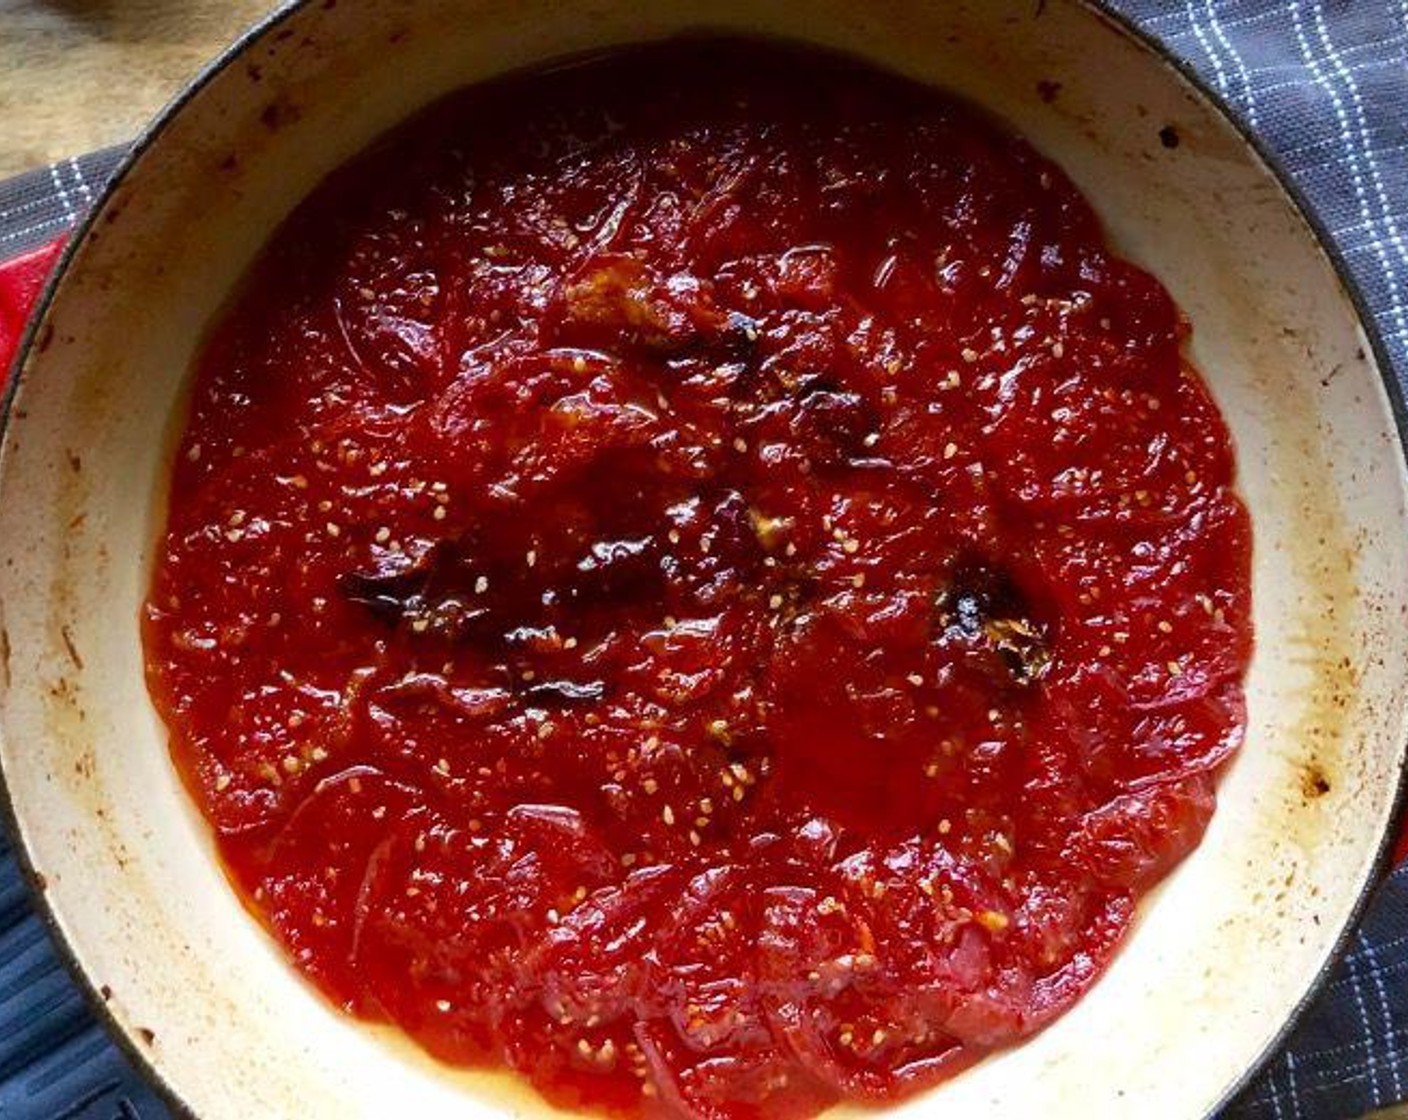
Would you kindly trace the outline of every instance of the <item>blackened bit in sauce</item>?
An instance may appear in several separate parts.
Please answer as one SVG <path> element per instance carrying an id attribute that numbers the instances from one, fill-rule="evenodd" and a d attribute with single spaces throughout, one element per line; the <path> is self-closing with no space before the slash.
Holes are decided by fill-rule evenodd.
<path id="1" fill-rule="evenodd" d="M 660 580 L 660 563 L 662 552 L 659 542 L 653 534 L 632 539 L 600 540 L 592 543 L 586 554 L 576 562 L 575 574 L 565 590 L 569 597 L 586 599 L 611 599 L 631 594 L 647 595 Z"/>
<path id="2" fill-rule="evenodd" d="M 438 549 L 431 549 L 416 560 L 403 554 L 384 554 L 375 558 L 371 567 L 340 572 L 336 580 L 338 589 L 347 600 L 364 608 L 377 618 L 390 622 L 397 622 L 418 610 L 423 602 L 423 592 L 437 563 Z"/>
<path id="3" fill-rule="evenodd" d="M 943 632 L 957 635 L 976 648 L 999 656 L 1016 683 L 1029 684 L 1039 681 L 1049 669 L 1051 660 L 1049 628 L 1037 619 L 1024 594 L 1013 579 L 999 567 L 967 561 L 959 565 L 939 597 L 938 622 Z"/>
<path id="4" fill-rule="evenodd" d="M 862 455 L 865 449 L 865 439 L 877 427 L 877 418 L 873 409 L 859 393 L 828 387 L 823 383 L 811 382 L 801 391 L 796 412 L 791 423 L 792 431 L 800 446 L 815 464 L 831 466 L 843 465 Z"/>

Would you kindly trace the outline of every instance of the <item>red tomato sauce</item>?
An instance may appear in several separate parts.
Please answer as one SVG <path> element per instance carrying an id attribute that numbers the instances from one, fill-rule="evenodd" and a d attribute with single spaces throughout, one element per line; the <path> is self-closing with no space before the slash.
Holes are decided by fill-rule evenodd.
<path id="1" fill-rule="evenodd" d="M 1242 678 L 1251 651 L 1248 515 L 1234 492 L 1230 436 L 1202 382 L 1179 353 L 1188 328 L 1160 282 L 1112 252 L 1090 207 L 1057 167 L 982 116 L 938 93 L 826 56 L 731 42 L 661 46 L 464 91 L 386 139 L 324 183 L 275 236 L 200 361 L 145 621 L 148 674 L 179 767 L 214 830 L 230 876 L 303 973 L 352 1014 L 393 1023 L 448 1062 L 511 1066 L 555 1101 L 618 1112 L 716 1117 L 805 1116 L 841 1098 L 891 1100 L 1044 1026 L 1093 983 L 1129 926 L 1137 898 L 1197 845 L 1213 808 L 1217 773 L 1244 733 Z"/>

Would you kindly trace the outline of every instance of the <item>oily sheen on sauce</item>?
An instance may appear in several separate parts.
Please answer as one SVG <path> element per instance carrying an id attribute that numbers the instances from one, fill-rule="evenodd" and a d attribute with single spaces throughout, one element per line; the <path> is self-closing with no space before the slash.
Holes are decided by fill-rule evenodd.
<path id="1" fill-rule="evenodd" d="M 1159 282 L 1109 249 L 1091 209 L 1058 168 L 965 105 L 850 62 L 754 43 L 698 42 L 658 46 L 474 88 L 440 104 L 331 177 L 281 228 L 210 339 L 199 366 L 144 625 L 149 678 L 179 767 L 247 904 L 322 991 L 357 1016 L 393 1022 L 445 1061 L 512 1066 L 554 1101 L 615 1112 L 720 1117 L 808 1115 L 839 1099 L 892 1100 L 1047 1024 L 1092 984 L 1127 930 L 1137 898 L 1197 844 L 1213 809 L 1216 776 L 1244 732 L 1243 674 L 1250 654 L 1249 531 L 1224 422 L 1179 348 L 1188 328 Z"/>

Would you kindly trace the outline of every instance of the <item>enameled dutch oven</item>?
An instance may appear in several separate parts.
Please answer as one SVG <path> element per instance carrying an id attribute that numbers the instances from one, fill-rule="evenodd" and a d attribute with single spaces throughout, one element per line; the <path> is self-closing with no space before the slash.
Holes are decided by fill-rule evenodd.
<path id="1" fill-rule="evenodd" d="M 1137 927 L 1106 976 L 1076 1008 L 1039 1036 L 892 1110 L 905 1116 L 1201 1117 L 1234 1091 L 1282 1035 L 1340 946 L 1381 866 L 1404 764 L 1408 673 L 1408 550 L 1402 401 L 1341 264 L 1277 171 L 1187 72 L 1113 16 L 1082 0 L 812 0 L 403 0 L 393 3 L 311 0 L 281 11 L 230 50 L 144 136 L 66 254 L 23 355 L 0 460 L 0 748 L 11 821 L 62 945 L 123 1036 L 173 1102 L 204 1119 L 537 1116 L 547 1108 L 505 1075 L 444 1070 L 390 1033 L 348 1020 L 297 977 L 225 883 L 207 830 L 180 785 L 144 685 L 138 619 L 161 518 L 164 479 L 193 356 L 206 328 L 274 227 L 324 174 L 421 106 L 460 85 L 547 59 L 701 28 L 777 36 L 838 47 L 959 93 L 1003 118 L 1066 168 L 1095 205 L 1120 249 L 1164 280 L 1195 326 L 1191 348 L 1233 430 L 1254 528 L 1255 660 L 1249 675 L 1249 739 L 1220 787 L 1220 805 L 1204 843 L 1144 904 Z"/>

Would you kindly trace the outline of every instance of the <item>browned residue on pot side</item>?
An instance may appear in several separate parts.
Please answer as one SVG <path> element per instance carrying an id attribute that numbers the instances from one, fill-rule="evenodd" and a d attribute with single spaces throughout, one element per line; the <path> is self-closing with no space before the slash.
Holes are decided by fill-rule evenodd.
<path id="1" fill-rule="evenodd" d="M 1342 514 L 1335 490 L 1325 482 L 1332 477 L 1316 418 L 1294 404 L 1300 397 L 1284 390 L 1287 371 L 1305 368 L 1308 356 L 1286 354 L 1299 347 L 1293 334 L 1287 330 L 1260 367 L 1266 410 L 1275 416 L 1270 426 L 1276 434 L 1268 462 L 1279 493 L 1278 500 L 1292 511 L 1293 529 L 1282 534 L 1284 548 L 1273 554 L 1272 563 L 1289 567 L 1292 585 L 1314 591 L 1298 602 L 1286 628 L 1291 648 L 1288 660 L 1305 668 L 1308 680 L 1298 694 L 1298 711 L 1287 737 L 1287 782 L 1284 791 L 1284 838 L 1306 853 L 1330 838 L 1338 792 L 1346 785 L 1353 744 L 1346 740 L 1354 726 L 1349 716 L 1360 688 L 1362 651 L 1352 635 L 1363 626 L 1359 588 L 1360 548 Z"/>
<path id="2" fill-rule="evenodd" d="M 111 750 L 103 753 L 105 728 L 94 725 L 85 706 L 85 678 L 103 658 L 82 644 L 101 640 L 78 610 L 80 602 L 108 592 L 123 576 L 106 549 L 106 510 L 93 498 L 94 480 L 88 470 L 72 470 L 69 463 L 54 464 L 55 500 L 51 507 L 52 544 L 49 557 L 36 558 L 35 570 L 49 572 L 49 592 L 47 676 L 42 677 L 48 772 L 87 815 L 100 841 L 107 865 L 84 870 L 95 877 L 120 878 L 126 913 L 159 913 L 172 904 L 165 884 L 148 876 L 150 865 L 130 850 L 131 822 L 115 820 L 103 785 L 104 765 L 113 766 Z M 95 365 L 85 370 L 73 388 L 69 404 L 70 437 L 78 447 L 103 447 L 114 418 L 126 406 L 114 388 L 121 383 L 110 371 Z M 184 417 L 187 395 L 183 390 L 169 420 L 156 489 L 144 504 L 148 519 L 147 540 L 154 540 L 164 516 L 165 488 L 169 464 Z M 235 1016 L 229 993 L 213 983 L 202 991 L 184 993 L 199 1001 L 211 1030 Z M 172 962 L 172 975 L 204 975 L 193 946 L 172 936 L 162 950 Z M 144 1026 L 132 1023 L 120 999 L 105 1001 L 130 1034 L 151 1048 L 161 1025 Z"/>
<path id="3" fill-rule="evenodd" d="M 81 689 L 85 663 L 74 636 L 74 624 L 77 614 L 75 587 L 81 577 L 75 555 L 84 551 L 81 542 L 87 525 L 82 513 L 89 501 L 89 479 L 68 460 L 69 469 L 56 473 L 58 498 L 52 511 L 54 525 L 71 527 L 69 531 L 58 530 L 55 535 L 58 553 L 46 569 L 54 573 L 50 583 L 51 605 L 47 624 L 57 656 L 51 660 L 54 667 L 44 685 L 48 739 L 55 751 L 66 750 L 69 765 L 53 767 L 56 779 L 69 780 L 79 795 L 96 806 L 96 797 L 90 781 L 96 759 L 92 732 L 88 727 Z M 96 421 L 109 403 L 101 389 L 84 412 Z M 106 579 L 106 573 L 89 572 L 88 579 Z"/>
<path id="4" fill-rule="evenodd" d="M 1345 776 L 1347 714 L 1358 692 L 1361 670 L 1354 660 L 1348 615 L 1354 611 L 1358 554 L 1340 514 L 1324 491 L 1315 491 L 1300 477 L 1301 520 L 1299 533 L 1291 534 L 1286 558 L 1304 585 L 1319 589 L 1321 598 L 1303 602 L 1294 620 L 1293 638 L 1311 678 L 1294 729 L 1295 757 L 1291 759 L 1295 785 L 1289 792 L 1291 837 L 1309 847 L 1321 839 L 1327 822 L 1320 802 L 1334 803 L 1332 795 Z M 1304 464 L 1323 461 L 1306 447 Z"/>

